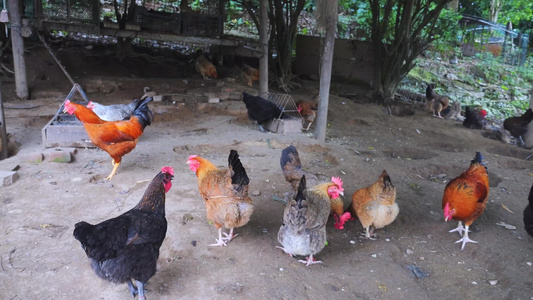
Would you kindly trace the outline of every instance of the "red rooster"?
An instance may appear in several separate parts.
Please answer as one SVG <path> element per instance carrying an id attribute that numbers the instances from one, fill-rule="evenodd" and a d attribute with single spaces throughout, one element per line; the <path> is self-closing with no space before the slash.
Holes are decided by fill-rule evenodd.
<path id="1" fill-rule="evenodd" d="M 459 221 L 458 227 L 449 232 L 458 231 L 462 238 L 455 243 L 462 242 L 461 252 L 468 242 L 477 243 L 468 237 L 469 227 L 481 214 L 484 210 L 488 198 L 489 190 L 489 180 L 485 165 L 482 161 L 483 157 L 480 152 L 476 152 L 474 159 L 472 160 L 469 168 L 459 176 L 449 182 L 446 186 L 443 197 L 442 206 L 444 211 L 445 221 L 452 219 Z M 461 225 L 464 221 L 465 226 Z"/>
<path id="2" fill-rule="evenodd" d="M 108 181 L 114 176 L 123 156 L 133 150 L 136 146 L 138 139 L 143 133 L 144 128 L 152 123 L 153 115 L 146 104 L 153 99 L 149 97 L 142 101 L 133 112 L 129 120 L 121 121 L 103 121 L 90 109 L 79 104 L 73 103 L 66 99 L 64 105 L 64 112 L 75 115 L 82 123 L 90 139 L 94 145 L 108 153 L 112 158 L 113 170 L 107 178 Z"/>

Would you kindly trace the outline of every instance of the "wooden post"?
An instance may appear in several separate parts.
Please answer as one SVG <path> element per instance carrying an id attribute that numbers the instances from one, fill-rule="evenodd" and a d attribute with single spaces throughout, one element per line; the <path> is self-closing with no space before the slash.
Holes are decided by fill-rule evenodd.
<path id="1" fill-rule="evenodd" d="M 9 0 L 9 15 L 11 26 L 11 30 L 12 48 L 14 64 L 16 91 L 17 96 L 22 99 L 25 100 L 29 99 L 25 61 L 24 56 L 24 42 L 21 33 L 21 29 L 22 25 L 21 20 L 21 10 L 18 0 Z"/>
<path id="2" fill-rule="evenodd" d="M 335 13 L 330 15 L 325 18 L 327 20 L 325 26 L 326 29 L 321 60 L 320 75 L 320 80 L 319 103 L 317 115 L 317 119 L 315 133 L 315 138 L 323 144 L 325 141 L 327 125 L 327 117 L 329 102 L 329 95 L 331 80 L 333 58 L 336 26 L 338 17 L 335 9 Z M 328 1 L 328 5 L 337 5 L 337 1 L 325 0 L 323 1 Z"/>
<path id="3" fill-rule="evenodd" d="M 260 36 L 261 50 L 263 54 L 260 58 L 260 63 L 259 68 L 260 72 L 259 87 L 260 94 L 262 97 L 266 97 L 268 90 L 268 34 L 268 23 L 269 25 L 268 16 L 268 0 L 260 0 Z"/>
<path id="4" fill-rule="evenodd" d="M 0 139 L 0 160 L 2 160 L 8 157 L 8 141 L 6 128 L 5 119 L 3 108 L 3 104 L 1 92 L 1 86 L 2 82 L 0 80 Z"/>

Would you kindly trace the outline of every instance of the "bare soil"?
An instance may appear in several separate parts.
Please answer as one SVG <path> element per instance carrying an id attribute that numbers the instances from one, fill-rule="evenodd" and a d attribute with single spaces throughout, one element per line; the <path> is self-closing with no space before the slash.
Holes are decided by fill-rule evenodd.
<path id="1" fill-rule="evenodd" d="M 331 91 L 326 144 L 320 144 L 308 133 L 284 135 L 260 132 L 247 118 L 242 101 L 223 101 L 217 104 L 198 105 L 156 102 L 150 104 L 156 120 L 145 131 L 135 150 L 125 156 L 116 176 L 110 182 L 102 180 L 111 170 L 110 157 L 99 149 L 79 149 L 72 163 L 43 162 L 38 164 L 25 162 L 27 155 L 43 151 L 41 130 L 57 111 L 72 85 L 42 47 L 33 47 L 27 55 L 28 77 L 33 101 L 16 101 L 13 79 L 3 81 L 2 96 L 7 105 L 41 105 L 31 109 L 6 109 L 7 127 L 21 145 L 16 155 L 0 162 L 0 170 L 9 170 L 18 165 L 20 178 L 12 185 L 0 188 L 0 299 L 132 299 L 126 285 L 117 285 L 101 280 L 94 274 L 80 245 L 72 236 L 73 225 L 80 220 L 96 223 L 123 213 L 138 202 L 149 182 L 162 167 L 169 165 L 175 168 L 174 185 L 167 195 L 166 209 L 169 226 L 158 263 L 158 271 L 146 287 L 150 299 L 533 299 L 533 240 L 523 229 L 522 214 L 533 177 L 533 162 L 524 160 L 532 151 L 484 138 L 480 131 L 465 128 L 459 122 L 434 118 L 430 113 L 417 109 L 412 116 L 390 116 L 382 106 L 366 101 L 367 88 L 334 82 Z M 348 222 L 343 230 L 335 230 L 331 218 L 327 227 L 329 245 L 316 256 L 324 263 L 307 267 L 275 248 L 284 205 L 273 200 L 273 196 L 283 197 L 290 187 L 284 180 L 279 165 L 280 151 L 292 143 L 298 148 L 303 163 L 309 171 L 341 177 L 345 184 L 345 206 L 350 202 L 353 192 L 375 181 L 385 168 L 396 187 L 400 214 L 393 224 L 376 231 L 378 240 L 359 239 L 363 228 L 357 220 Z M 98 52 L 79 49 L 56 50 L 75 81 L 87 87 L 89 99 L 105 104 L 126 103 L 142 94 L 142 87 L 149 86 L 161 94 L 183 93 L 188 95 L 211 89 L 239 93 L 250 88 L 245 85 L 234 68 L 220 68 L 221 79 L 203 81 L 190 65 L 187 77 L 182 77 L 183 64 L 148 62 L 142 58 L 120 63 Z M 198 192 L 196 177 L 185 163 L 190 154 L 199 154 L 224 167 L 230 150 L 236 148 L 251 180 L 250 191 L 258 191 L 261 195 L 252 197 L 256 208 L 251 220 L 246 226 L 235 230 L 240 235 L 225 247 L 208 247 L 215 239 L 217 230 L 205 220 L 205 205 Z M 445 184 L 468 167 L 476 151 L 481 151 L 487 160 L 491 191 L 485 211 L 473 224 L 470 237 L 479 244 L 467 244 L 464 252 L 456 242 L 460 235 L 447 232 L 457 226 L 456 222 L 444 223 L 441 201 Z M 302 88 L 293 93 L 295 99 L 310 98 L 318 88 L 317 81 L 302 81 Z M 499 225 L 500 221 L 517 227 L 509 230 Z M 353 95 L 349 99 L 338 95 Z"/>

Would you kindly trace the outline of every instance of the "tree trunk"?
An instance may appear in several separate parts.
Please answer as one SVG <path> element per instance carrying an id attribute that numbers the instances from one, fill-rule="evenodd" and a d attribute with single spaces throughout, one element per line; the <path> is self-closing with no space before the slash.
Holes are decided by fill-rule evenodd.
<path id="1" fill-rule="evenodd" d="M 498 15 L 502 5 L 502 0 L 491 0 L 490 3 L 490 7 L 489 11 L 490 15 L 490 21 L 497 23 Z"/>
<path id="2" fill-rule="evenodd" d="M 331 80 L 333 56 L 334 52 L 335 36 L 338 17 L 336 8 L 338 4 L 338 0 L 322 0 L 321 6 L 324 10 L 326 15 L 319 18 L 319 26 L 324 26 L 326 29 L 321 58 L 320 75 L 319 105 L 318 107 L 315 137 L 319 142 L 324 143 L 325 141 L 327 125 L 327 118 L 329 103 L 329 96 Z M 334 6 L 334 10 L 330 8 Z"/>
<path id="3" fill-rule="evenodd" d="M 259 30 L 260 36 L 261 50 L 263 54 L 260 59 L 260 64 L 259 68 L 260 72 L 259 87 L 260 94 L 262 97 L 266 97 L 268 90 L 268 43 L 269 39 L 268 34 L 268 0 L 260 0 L 260 13 L 261 13 Z"/>
<path id="4" fill-rule="evenodd" d="M 532 121 L 528 124 L 527 128 L 527 132 L 525 134 L 523 139 L 524 139 L 525 146 L 529 148 L 533 147 L 533 121 Z M 533 86 L 532 89 L 530 91 L 530 96 L 529 107 L 532 108 L 533 108 Z"/>
<path id="5" fill-rule="evenodd" d="M 392 101 L 396 90 L 401 80 L 414 66 L 414 62 L 420 53 L 426 49 L 433 40 L 435 35 L 435 25 L 442 10 L 451 0 L 442 0 L 434 2 L 427 1 L 423 3 L 415 0 L 369 0 L 372 16 L 371 36 L 374 47 L 374 69 L 373 84 L 374 95 L 385 101 Z"/>
<path id="6" fill-rule="evenodd" d="M 9 14 L 11 25 L 11 30 L 12 48 L 14 64 L 16 91 L 17 96 L 22 99 L 25 100 L 29 99 L 25 61 L 24 56 L 24 41 L 21 32 L 21 12 L 18 0 L 9 0 L 9 8 L 10 6 Z"/>
<path id="7" fill-rule="evenodd" d="M 269 18 L 271 27 L 269 45 L 269 54 L 273 54 L 274 50 L 276 55 L 272 60 L 274 64 L 273 70 L 277 76 L 278 83 L 280 87 L 287 92 L 291 90 L 293 86 L 292 81 L 292 54 L 293 46 L 297 31 L 298 19 L 305 5 L 305 0 L 269 0 Z"/>

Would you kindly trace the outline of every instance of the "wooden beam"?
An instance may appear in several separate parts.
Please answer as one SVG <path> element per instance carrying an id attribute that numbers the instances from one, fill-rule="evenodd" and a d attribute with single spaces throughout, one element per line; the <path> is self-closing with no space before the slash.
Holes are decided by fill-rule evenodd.
<path id="1" fill-rule="evenodd" d="M 139 38 L 149 40 L 156 40 L 180 43 L 178 42 L 215 45 L 230 46 L 235 47 L 243 43 L 241 40 L 235 40 L 218 38 L 202 37 L 182 36 L 171 34 L 149 32 L 129 30 L 122 30 L 110 28 L 102 28 L 95 26 L 79 25 L 59 23 L 55 22 L 43 21 L 42 26 L 43 30 L 48 31 L 57 30 L 71 32 L 77 32 L 91 34 L 111 36 L 119 38 L 133 38 L 131 39 Z"/>

